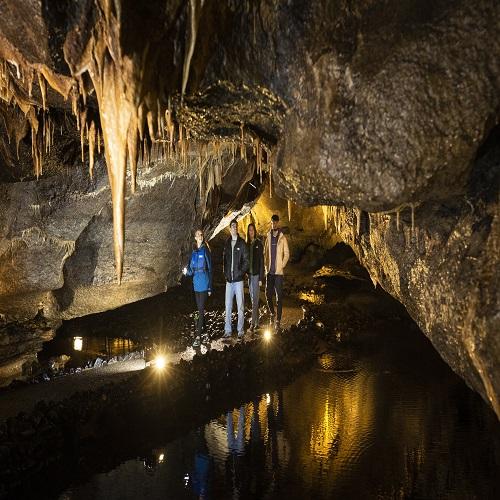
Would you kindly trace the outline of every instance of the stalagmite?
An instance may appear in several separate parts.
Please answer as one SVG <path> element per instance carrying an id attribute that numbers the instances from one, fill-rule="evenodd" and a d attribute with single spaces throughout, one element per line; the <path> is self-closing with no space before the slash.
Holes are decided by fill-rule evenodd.
<path id="1" fill-rule="evenodd" d="M 396 211 L 396 226 L 398 232 L 400 229 L 400 211 L 398 208 Z"/>
<path id="2" fill-rule="evenodd" d="M 359 238 L 361 231 L 361 210 L 356 208 L 355 210 L 356 214 L 356 223 L 357 221 L 356 230 L 357 235 Z"/>
<path id="3" fill-rule="evenodd" d="M 288 219 L 290 223 L 291 222 L 292 212 L 292 204 L 291 200 L 287 200 L 288 215 Z"/>

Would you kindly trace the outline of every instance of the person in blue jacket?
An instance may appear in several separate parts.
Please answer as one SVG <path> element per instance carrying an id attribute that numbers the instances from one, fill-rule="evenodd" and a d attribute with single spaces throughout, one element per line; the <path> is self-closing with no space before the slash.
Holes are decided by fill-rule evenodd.
<path id="1" fill-rule="evenodd" d="M 193 276 L 193 285 L 198 312 L 197 333 L 193 346 L 195 347 L 200 346 L 204 323 L 204 316 L 205 306 L 208 296 L 210 296 L 212 291 L 212 269 L 210 249 L 206 241 L 202 230 L 198 229 L 195 233 L 195 248 L 192 253 L 189 265 L 183 269 L 184 275 Z"/>

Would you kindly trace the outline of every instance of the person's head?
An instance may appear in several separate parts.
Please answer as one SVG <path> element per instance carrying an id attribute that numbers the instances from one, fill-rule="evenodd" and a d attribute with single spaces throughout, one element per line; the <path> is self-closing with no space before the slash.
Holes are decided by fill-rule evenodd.
<path id="1" fill-rule="evenodd" d="M 195 232 L 194 238 L 196 242 L 198 248 L 205 242 L 204 238 L 204 234 L 202 229 L 197 229 Z"/>
<path id="2" fill-rule="evenodd" d="M 273 214 L 271 218 L 271 226 L 272 230 L 277 230 L 279 227 L 279 217 L 277 214 Z"/>
<path id="3" fill-rule="evenodd" d="M 234 237 L 238 235 L 238 224 L 236 219 L 233 219 L 230 223 L 230 232 L 232 237 Z"/>
<path id="4" fill-rule="evenodd" d="M 247 242 L 250 242 L 254 240 L 257 236 L 255 225 L 254 223 L 249 223 L 247 227 Z"/>

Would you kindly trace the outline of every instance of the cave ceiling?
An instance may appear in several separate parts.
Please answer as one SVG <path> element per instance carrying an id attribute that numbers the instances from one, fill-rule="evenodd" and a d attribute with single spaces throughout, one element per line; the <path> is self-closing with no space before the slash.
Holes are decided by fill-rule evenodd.
<path id="1" fill-rule="evenodd" d="M 256 162 L 256 168 L 268 172 L 280 194 L 299 203 L 356 206 L 368 211 L 389 211 L 401 206 L 439 198 L 461 190 L 476 151 L 498 119 L 500 90 L 499 47 L 500 9 L 496 1 L 361 0 L 357 1 L 179 0 L 138 2 L 134 0 L 0 0 L 0 180 L 9 182 L 41 177 L 62 166 L 85 167 L 92 177 L 94 160 L 104 152 L 113 205 L 115 264 L 119 280 L 123 265 L 124 220 L 127 168 L 133 194 L 138 168 L 154 154 L 199 170 L 207 157 L 228 152 Z"/>

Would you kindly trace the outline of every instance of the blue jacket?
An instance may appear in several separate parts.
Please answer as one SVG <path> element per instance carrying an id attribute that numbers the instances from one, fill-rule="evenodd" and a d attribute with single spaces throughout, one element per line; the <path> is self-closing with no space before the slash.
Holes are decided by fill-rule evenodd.
<path id="1" fill-rule="evenodd" d="M 192 253 L 189 265 L 187 267 L 187 276 L 193 276 L 193 287 L 195 292 L 199 292 L 212 291 L 212 268 L 210 251 L 204 243 L 200 248 L 195 249 Z"/>

